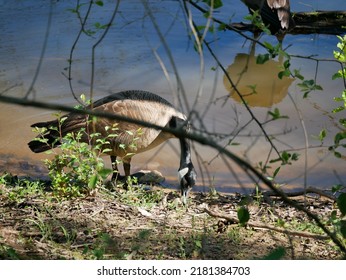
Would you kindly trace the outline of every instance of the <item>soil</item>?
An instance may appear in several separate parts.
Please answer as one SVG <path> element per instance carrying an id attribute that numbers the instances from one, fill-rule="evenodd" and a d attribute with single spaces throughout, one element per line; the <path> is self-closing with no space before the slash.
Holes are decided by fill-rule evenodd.
<path id="1" fill-rule="evenodd" d="M 260 259 L 264 258 L 303 259 L 343 259 L 342 253 L 321 230 L 302 213 L 284 203 L 279 199 L 266 200 L 243 196 L 239 194 L 201 193 L 191 193 L 188 208 L 181 204 L 178 192 L 159 188 L 154 188 L 145 192 L 150 195 L 152 201 L 144 201 L 143 193 L 130 193 L 120 189 L 109 191 L 100 191 L 84 198 L 58 201 L 48 192 L 44 195 L 29 195 L 15 199 L 10 196 L 11 187 L 0 184 L 0 259 L 215 259 Z M 334 208 L 332 200 L 321 197 L 305 197 L 294 199 L 321 217 L 324 222 L 328 220 Z M 250 213 L 249 225 L 244 226 L 234 222 L 237 218 L 237 208 L 245 204 Z"/>

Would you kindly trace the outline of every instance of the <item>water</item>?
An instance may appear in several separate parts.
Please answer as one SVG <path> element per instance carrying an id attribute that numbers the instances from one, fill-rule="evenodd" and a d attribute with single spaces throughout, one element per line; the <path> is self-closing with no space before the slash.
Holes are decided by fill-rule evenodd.
<path id="1" fill-rule="evenodd" d="M 215 63 L 204 47 L 203 68 L 201 73 L 201 58 L 194 49 L 179 1 L 149 1 L 149 8 L 165 41 L 165 46 L 141 1 L 121 1 L 114 23 L 105 39 L 96 48 L 94 91 L 98 98 L 113 92 L 130 89 L 143 89 L 159 94 L 179 107 L 187 113 L 187 107 L 196 111 L 203 122 L 195 121 L 194 126 L 198 129 L 206 128 L 210 132 L 219 133 L 221 145 L 226 145 L 231 138 L 224 135 L 238 133 L 230 150 L 256 165 L 267 160 L 270 148 L 254 121 L 239 133 L 240 128 L 250 121 L 251 117 L 234 93 L 228 98 L 230 87 L 220 68 L 214 71 Z M 302 188 L 305 184 L 323 188 L 346 181 L 345 161 L 336 159 L 326 151 L 331 142 L 337 120 L 330 111 L 338 105 L 331 100 L 343 90 L 341 80 L 332 81 L 331 77 L 338 69 L 338 64 L 330 62 L 321 62 L 317 65 L 314 61 L 292 57 L 292 68 L 300 69 L 305 78 L 316 79 L 324 90 L 313 92 L 304 100 L 296 81 L 288 78 L 281 80 L 276 79 L 280 58 L 259 67 L 253 62 L 256 56 L 266 52 L 258 45 L 252 54 L 250 42 L 230 31 L 207 35 L 219 60 L 234 78 L 247 64 L 249 68 L 239 81 L 238 87 L 242 92 L 250 89 L 248 85 L 256 85 L 257 94 L 248 102 L 257 118 L 262 122 L 268 120 L 268 110 L 279 109 L 281 114 L 290 117 L 265 124 L 266 131 L 276 137 L 273 141 L 279 150 L 297 151 L 301 154 L 299 160 L 293 164 L 282 167 L 277 180 L 287 188 Z M 51 7 L 46 1 L 0 1 L 0 92 L 10 96 L 25 97 L 40 64 L 40 69 L 29 98 L 46 102 L 75 105 L 66 75 L 71 48 L 79 31 L 80 23 L 76 14 L 70 11 L 75 8 L 75 1 L 52 1 Z M 42 176 L 48 174 L 41 162 L 47 155 L 33 154 L 26 145 L 35 135 L 31 132 L 30 124 L 52 118 L 50 111 L 5 104 L 0 104 L 0 173 L 7 170 L 19 175 Z M 231 161 L 232 171 L 215 150 L 194 143 L 194 165 L 203 167 L 199 172 L 198 184 L 201 190 L 213 186 L 225 191 L 242 191 L 247 188 L 253 189 L 253 182 Z M 157 169 L 163 173 L 169 183 L 176 186 L 176 172 L 179 164 L 178 141 L 173 140 L 158 149 L 133 157 L 133 171 L 144 169 Z M 90 36 L 82 35 L 74 50 L 72 69 L 72 87 L 77 96 L 90 91 L 91 71 L 91 50 L 103 30 Z M 336 36 L 321 35 L 287 36 L 283 43 L 290 54 L 302 56 L 315 55 L 320 58 L 332 58 L 332 50 L 336 49 Z M 292 1 L 292 11 L 333 10 L 346 8 L 344 0 L 336 0 L 327 2 Z M 221 13 L 216 13 L 215 17 L 228 21 L 231 17 L 234 22 L 241 21 L 247 10 L 239 0 L 227 1 Z M 105 7 L 93 7 L 86 30 L 96 31 L 95 23 L 105 24 L 111 17 L 110 1 L 105 1 Z M 323 128 L 327 129 L 329 137 L 322 146 L 314 137 Z M 204 24 L 205 20 L 191 7 L 195 19 L 198 24 Z M 181 107 L 177 97 L 185 94 L 189 104 Z M 267 36 L 262 39 L 276 45 L 276 38 Z M 81 8 L 83 16 L 86 12 L 87 4 Z M 45 52 L 41 51 L 47 38 Z M 312 147 L 308 149 L 305 156 L 305 145 Z M 272 164 L 272 171 L 278 166 Z M 275 159 L 275 153 L 269 154 Z M 177 82 L 177 75 L 182 83 Z M 198 102 L 193 105 L 198 95 Z"/>

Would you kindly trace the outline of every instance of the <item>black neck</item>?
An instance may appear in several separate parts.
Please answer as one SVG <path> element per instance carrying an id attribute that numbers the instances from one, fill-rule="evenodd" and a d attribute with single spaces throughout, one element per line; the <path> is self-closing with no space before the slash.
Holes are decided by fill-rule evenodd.
<path id="1" fill-rule="evenodd" d="M 189 166 L 191 163 L 191 157 L 190 146 L 188 142 L 185 138 L 179 138 L 180 142 L 181 151 L 180 164 L 180 169 L 182 169 Z"/>

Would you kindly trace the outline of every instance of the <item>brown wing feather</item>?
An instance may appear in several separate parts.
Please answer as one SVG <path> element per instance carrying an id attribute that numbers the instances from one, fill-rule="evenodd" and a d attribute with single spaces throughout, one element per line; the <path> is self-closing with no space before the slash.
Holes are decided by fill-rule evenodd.
<path id="1" fill-rule="evenodd" d="M 137 120 L 143 121 L 164 127 L 169 123 L 170 119 L 174 116 L 185 119 L 185 116 L 170 106 L 164 103 L 161 103 L 150 100 L 142 100 L 127 99 L 123 100 L 115 100 L 102 105 L 95 108 L 95 110 L 100 110 L 118 115 Z M 129 153 L 139 153 L 155 147 L 173 136 L 158 130 L 152 128 L 142 127 L 136 124 L 125 122 L 118 122 L 116 132 L 117 136 L 112 139 L 112 147 L 113 152 L 111 154 L 122 157 Z M 113 127 L 117 122 L 112 120 L 102 119 L 96 123 L 96 130 L 104 134 L 101 131 L 103 131 L 105 126 Z M 140 134 L 138 135 L 138 140 L 134 141 L 133 140 L 140 128 Z M 118 144 L 124 144 L 127 149 L 120 148 Z"/>
<path id="2" fill-rule="evenodd" d="M 100 138 L 106 138 L 111 144 L 104 147 L 113 149 L 109 154 L 122 157 L 129 153 L 139 153 L 149 149 L 153 148 L 169 138 L 174 136 L 152 128 L 142 127 L 132 123 L 100 118 L 93 122 L 88 122 L 87 116 L 73 113 L 63 116 L 68 118 L 66 118 L 61 127 L 61 133 L 63 137 L 66 133 L 77 131 L 83 128 L 90 132 L 94 131 L 100 133 Z M 94 102 L 94 110 L 99 110 L 121 116 L 154 124 L 163 127 L 167 125 L 173 116 L 183 119 L 187 119 L 184 115 L 178 111 L 166 100 L 155 94 L 143 91 L 125 91 L 117 93 L 111 95 Z M 58 124 L 57 121 L 35 124 L 32 126 L 45 127 L 48 129 L 45 135 L 46 136 L 49 146 L 39 141 L 34 140 L 29 143 L 29 147 L 35 152 L 41 152 L 52 148 L 51 144 L 59 137 L 54 129 L 49 128 L 53 123 L 57 128 Z M 89 137 L 86 133 L 81 140 L 89 143 Z M 105 129 L 108 126 L 117 128 L 115 131 Z M 110 133 L 118 135 L 110 139 L 109 135 Z M 122 149 L 122 143 L 127 149 Z M 138 137 L 138 140 L 134 141 L 134 137 Z M 136 135 L 140 131 L 140 135 Z"/>
<path id="3" fill-rule="evenodd" d="M 289 0 L 267 0 L 267 3 L 270 8 L 276 10 L 277 12 L 278 18 L 280 22 L 282 30 L 283 29 L 288 29 L 290 24 L 290 4 Z"/>

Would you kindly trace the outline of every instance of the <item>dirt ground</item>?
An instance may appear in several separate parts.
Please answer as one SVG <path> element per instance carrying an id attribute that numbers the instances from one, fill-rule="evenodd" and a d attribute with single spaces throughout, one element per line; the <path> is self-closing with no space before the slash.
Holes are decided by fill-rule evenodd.
<path id="1" fill-rule="evenodd" d="M 192 193 L 187 208 L 181 204 L 178 192 L 159 188 L 148 191 L 100 191 L 84 198 L 59 201 L 48 192 L 13 196 L 11 186 L 0 185 L 0 259 L 253 259 L 270 258 L 297 259 L 340 259 L 343 255 L 321 230 L 302 213 L 276 199 L 267 202 L 262 198 L 244 197 L 238 194 L 202 193 Z M 309 198 L 300 197 L 296 200 L 313 212 L 318 214 L 323 220 L 327 221 L 334 207 L 331 200 L 319 197 Z M 229 217 L 237 219 L 237 210 L 240 205 L 246 205 L 250 213 L 249 225 L 244 227 L 225 218 Z"/>

